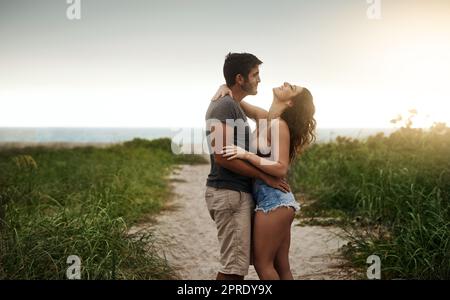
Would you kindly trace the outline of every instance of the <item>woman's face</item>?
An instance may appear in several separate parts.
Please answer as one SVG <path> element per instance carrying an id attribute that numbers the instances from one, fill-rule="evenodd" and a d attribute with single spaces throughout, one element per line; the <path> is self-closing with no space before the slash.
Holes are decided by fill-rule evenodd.
<path id="1" fill-rule="evenodd" d="M 293 98 L 299 94 L 300 94 L 303 89 L 302 87 L 296 85 L 292 85 L 286 82 L 284 84 L 279 87 L 273 88 L 273 92 L 276 99 L 282 102 L 286 102 L 289 101 Z"/>

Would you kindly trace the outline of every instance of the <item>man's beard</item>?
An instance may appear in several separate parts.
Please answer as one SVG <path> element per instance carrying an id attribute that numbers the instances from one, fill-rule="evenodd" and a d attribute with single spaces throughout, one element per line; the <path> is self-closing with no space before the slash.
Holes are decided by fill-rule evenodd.
<path id="1" fill-rule="evenodd" d="M 250 82 L 247 81 L 246 83 L 245 81 L 243 85 L 241 85 L 241 89 L 247 93 L 248 94 L 256 94 L 256 88 L 253 87 Z"/>

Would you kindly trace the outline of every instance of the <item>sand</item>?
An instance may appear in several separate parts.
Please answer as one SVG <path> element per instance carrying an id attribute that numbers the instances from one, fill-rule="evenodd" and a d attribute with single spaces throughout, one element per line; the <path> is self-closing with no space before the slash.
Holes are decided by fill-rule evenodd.
<path id="1" fill-rule="evenodd" d="M 167 258 L 169 264 L 176 268 L 179 278 L 183 279 L 200 280 L 214 279 L 219 268 L 219 250 L 215 225 L 208 212 L 204 198 L 206 177 L 209 171 L 209 165 L 202 165 L 196 166 L 184 165 L 170 176 L 174 195 L 167 204 L 167 209 L 157 216 L 155 222 L 144 223 L 130 229 L 131 233 L 142 230 L 150 230 L 154 232 L 160 246 L 159 253 Z M 341 266 L 345 261 L 340 255 L 338 249 L 343 246 L 346 242 L 340 229 L 333 227 L 307 226 L 299 226 L 296 219 L 292 226 L 292 238 L 290 252 L 290 260 L 292 272 L 295 279 L 352 279 L 355 273 Z M 257 280 L 258 277 L 252 265 L 250 267 L 249 274 L 246 279 Z"/>

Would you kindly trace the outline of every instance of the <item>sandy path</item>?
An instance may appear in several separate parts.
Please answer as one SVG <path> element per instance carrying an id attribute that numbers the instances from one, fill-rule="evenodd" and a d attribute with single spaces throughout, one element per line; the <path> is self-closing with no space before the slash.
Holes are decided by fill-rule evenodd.
<path id="1" fill-rule="evenodd" d="M 171 265 L 177 268 L 180 278 L 197 280 L 214 279 L 219 267 L 219 251 L 215 225 L 209 215 L 204 198 L 205 182 L 209 169 L 209 165 L 192 166 L 186 165 L 177 170 L 171 177 L 174 196 L 168 204 L 169 209 L 156 217 L 156 223 L 150 224 L 142 224 L 130 231 L 143 230 L 154 230 L 161 246 L 160 253 L 165 255 Z M 338 228 L 313 226 L 300 227 L 295 219 L 292 229 L 292 238 L 290 254 L 291 269 L 295 279 L 330 279 L 349 278 L 348 272 L 338 266 L 343 262 L 336 250 L 346 242 L 335 234 L 340 232 Z M 246 279 L 259 279 L 252 265 Z"/>

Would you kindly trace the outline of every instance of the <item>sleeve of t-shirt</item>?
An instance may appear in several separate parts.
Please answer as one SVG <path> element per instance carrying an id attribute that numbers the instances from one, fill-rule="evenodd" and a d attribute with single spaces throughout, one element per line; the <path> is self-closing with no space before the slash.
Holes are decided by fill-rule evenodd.
<path id="1" fill-rule="evenodd" d="M 216 119 L 222 122 L 226 122 L 226 120 L 234 120 L 238 119 L 238 114 L 236 109 L 236 105 L 233 102 L 224 100 L 225 101 L 220 102 L 217 107 L 213 110 L 210 116 L 212 119 Z"/>

